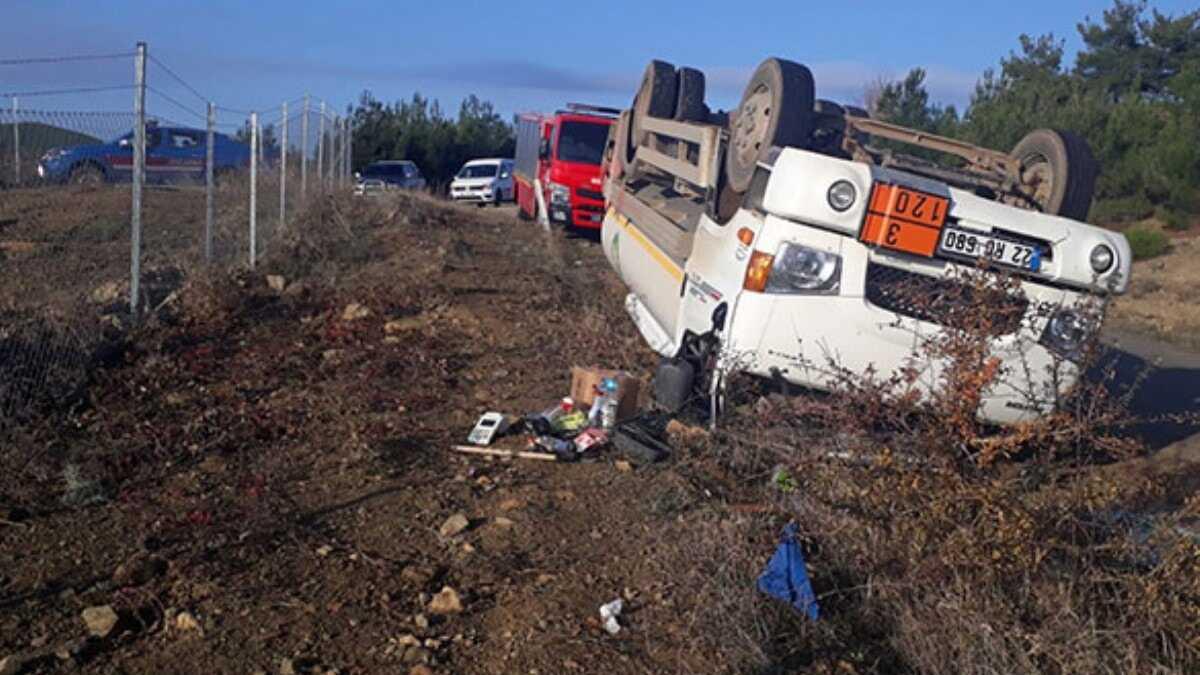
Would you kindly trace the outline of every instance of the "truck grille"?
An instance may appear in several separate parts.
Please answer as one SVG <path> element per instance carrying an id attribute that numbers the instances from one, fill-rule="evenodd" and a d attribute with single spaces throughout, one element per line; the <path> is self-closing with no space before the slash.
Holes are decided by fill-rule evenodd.
<path id="1" fill-rule="evenodd" d="M 576 192 L 579 197 L 601 201 L 605 200 L 602 192 L 597 191 L 584 188 L 576 188 Z"/>
<path id="2" fill-rule="evenodd" d="M 997 289 L 979 289 L 964 280 L 937 278 L 869 262 L 866 275 L 865 296 L 869 303 L 884 310 L 909 318 L 948 327 L 967 330 L 982 330 L 991 335 L 1002 335 L 1014 333 L 1019 329 L 1030 302 L 1024 297 L 1010 294 Z"/>

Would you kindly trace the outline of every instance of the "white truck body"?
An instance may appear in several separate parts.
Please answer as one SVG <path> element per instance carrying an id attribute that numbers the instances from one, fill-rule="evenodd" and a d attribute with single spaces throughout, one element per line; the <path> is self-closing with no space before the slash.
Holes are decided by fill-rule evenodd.
<path id="1" fill-rule="evenodd" d="M 887 376 L 902 367 L 919 370 L 917 386 L 927 392 L 938 386 L 941 364 L 914 356 L 922 341 L 944 329 L 936 316 L 916 314 L 879 291 L 881 278 L 897 281 L 944 278 L 958 268 L 975 268 L 975 261 L 948 258 L 940 246 L 932 257 L 892 251 L 861 239 L 875 185 L 895 185 L 948 199 L 948 218 L 957 231 L 996 236 L 1016 247 L 1036 241 L 1034 270 L 1022 274 L 1020 284 L 1029 303 L 1018 328 L 995 338 L 992 352 L 1003 359 L 1004 377 L 988 391 L 978 414 L 988 421 L 1007 424 L 1047 413 L 1076 379 L 1076 367 L 1045 342 L 1048 315 L 1102 294 L 1123 292 L 1128 282 L 1131 254 L 1124 236 L 1073 220 L 1005 205 L 921 176 L 795 148 L 781 148 L 758 171 L 770 173 L 754 206 L 743 205 L 725 225 L 715 221 L 698 200 L 693 207 L 678 199 L 656 199 L 663 187 L 632 187 L 619 176 L 609 176 L 605 188 L 608 199 L 600 240 L 609 262 L 629 288 L 626 307 L 648 344 L 664 357 L 677 357 L 689 336 L 716 335 L 720 344 L 720 366 L 826 391 L 834 385 L 831 363 L 855 373 Z M 747 268 L 756 252 L 778 257 L 796 245 L 837 256 L 837 283 L 823 290 L 778 292 L 746 290 Z M 828 192 L 837 181 L 849 181 L 858 195 L 852 206 L 840 212 L 832 207 Z M 1095 273 L 1088 257 L 1098 245 L 1108 246 L 1116 260 L 1104 274 Z M 701 158 L 716 167 L 721 153 L 701 150 Z M 664 164 L 643 146 L 637 148 L 638 157 Z M 657 125 L 700 126 L 684 123 L 655 121 Z M 664 208 L 676 212 L 664 218 Z"/>

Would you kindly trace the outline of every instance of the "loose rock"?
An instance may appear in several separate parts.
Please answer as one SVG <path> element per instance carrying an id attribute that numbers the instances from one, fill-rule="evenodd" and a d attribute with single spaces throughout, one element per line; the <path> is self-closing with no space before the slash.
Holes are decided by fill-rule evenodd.
<path id="1" fill-rule="evenodd" d="M 420 664 L 412 667 L 409 671 L 409 675 L 434 675 L 434 671 L 430 668 L 424 664 Z"/>
<path id="2" fill-rule="evenodd" d="M 469 526 L 469 521 L 463 513 L 456 513 L 445 520 L 439 530 L 440 534 L 444 537 L 448 538 L 453 537 L 466 530 Z"/>
<path id="3" fill-rule="evenodd" d="M 113 581 L 120 586 L 140 586 L 165 573 L 168 568 L 168 562 L 157 556 L 137 556 L 119 565 L 113 574 Z"/>
<path id="4" fill-rule="evenodd" d="M 370 309 L 356 302 L 352 302 L 345 307 L 341 318 L 345 321 L 353 321 L 363 319 L 368 317 L 372 314 Z"/>
<path id="5" fill-rule="evenodd" d="M 102 639 L 106 638 L 113 633 L 119 622 L 119 617 L 113 608 L 109 605 L 88 607 L 84 609 L 81 615 L 90 635 Z"/>
<path id="6" fill-rule="evenodd" d="M 266 279 L 268 286 L 277 293 L 280 293 L 284 291 L 286 286 L 286 279 L 280 275 L 268 275 Z"/>
<path id="7" fill-rule="evenodd" d="M 460 598 L 458 594 L 452 587 L 446 586 L 440 592 L 433 596 L 428 605 L 428 609 L 431 613 L 441 615 L 457 613 L 462 612 L 463 606 Z"/>
<path id="8" fill-rule="evenodd" d="M 196 617 L 187 611 L 181 612 L 176 616 L 175 623 L 176 628 L 185 631 L 198 631 L 202 629 Z"/>

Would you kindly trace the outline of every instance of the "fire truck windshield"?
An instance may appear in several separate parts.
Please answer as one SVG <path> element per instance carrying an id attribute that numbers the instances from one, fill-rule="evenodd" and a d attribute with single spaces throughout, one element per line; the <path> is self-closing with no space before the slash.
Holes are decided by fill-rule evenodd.
<path id="1" fill-rule="evenodd" d="M 604 147 L 607 140 L 608 126 L 604 124 L 570 121 L 561 124 L 557 147 L 557 157 L 560 161 L 575 162 L 597 165 L 601 163 Z"/>

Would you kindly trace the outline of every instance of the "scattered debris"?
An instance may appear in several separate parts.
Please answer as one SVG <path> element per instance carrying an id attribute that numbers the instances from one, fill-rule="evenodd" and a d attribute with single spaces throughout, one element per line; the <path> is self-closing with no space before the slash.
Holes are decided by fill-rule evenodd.
<path id="1" fill-rule="evenodd" d="M 611 635 L 616 635 L 620 632 L 621 628 L 620 624 L 617 619 L 623 608 L 623 601 L 620 597 L 614 600 L 601 606 L 599 610 L 604 629 Z"/>
<path id="2" fill-rule="evenodd" d="M 90 635 L 102 639 L 109 637 L 117 626 L 120 620 L 118 615 L 111 605 L 89 607 L 83 610 L 81 616 Z"/>
<path id="3" fill-rule="evenodd" d="M 286 278 L 280 275 L 267 275 L 266 280 L 269 288 L 278 293 L 282 293 L 286 287 Z"/>
<path id="4" fill-rule="evenodd" d="M 795 523 L 790 523 L 784 528 L 780 544 L 757 581 L 757 587 L 761 592 L 787 602 L 814 621 L 819 619 L 819 607 L 809 579 L 803 555 L 796 538 L 798 528 Z"/>
<path id="5" fill-rule="evenodd" d="M 429 601 L 427 609 L 433 614 L 442 615 L 459 613 L 464 609 L 458 593 L 451 587 L 445 586 Z"/>
<path id="6" fill-rule="evenodd" d="M 438 530 L 441 536 L 447 538 L 451 538 L 465 531 L 471 525 L 469 520 L 463 513 L 456 513 L 445 520 Z"/>
<path id="7" fill-rule="evenodd" d="M 633 467 L 631 463 L 625 460 L 617 460 L 613 463 L 615 467 L 618 471 L 627 473 L 632 471 Z"/>
<path id="8" fill-rule="evenodd" d="M 495 525 L 505 528 L 511 528 L 515 525 L 514 521 L 506 517 L 496 517 L 493 521 Z"/>
<path id="9" fill-rule="evenodd" d="M 326 557 L 332 553 L 334 549 L 331 545 L 326 544 L 319 547 L 315 551 L 318 556 L 322 557 Z"/>

